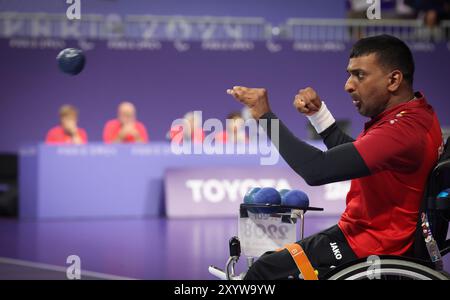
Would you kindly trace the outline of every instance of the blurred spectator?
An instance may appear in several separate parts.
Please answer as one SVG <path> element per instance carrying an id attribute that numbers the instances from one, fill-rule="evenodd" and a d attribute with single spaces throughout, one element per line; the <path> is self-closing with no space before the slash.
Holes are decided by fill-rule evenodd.
<path id="1" fill-rule="evenodd" d="M 347 0 L 346 3 L 348 13 L 347 17 L 351 19 L 363 19 L 367 18 L 366 12 L 369 6 L 369 5 L 366 0 Z"/>
<path id="2" fill-rule="evenodd" d="M 367 2 L 367 0 L 347 0 L 346 2 L 348 13 L 348 18 L 353 19 L 367 19 L 367 10 L 372 4 Z M 405 0 L 380 0 L 381 14 L 381 19 L 388 19 L 397 18 L 399 13 L 397 10 L 400 7 L 398 2 L 402 2 Z"/>
<path id="3" fill-rule="evenodd" d="M 442 19 L 449 20 L 450 20 L 450 0 L 446 0 L 448 1 L 445 1 L 444 5 L 444 9 Z"/>
<path id="4" fill-rule="evenodd" d="M 449 19 L 450 15 L 450 0 L 405 0 L 405 3 L 415 10 L 420 18 L 424 20 L 424 25 L 427 27 L 434 27 L 439 24 L 440 21 L 444 19 Z"/>
<path id="5" fill-rule="evenodd" d="M 417 29 L 415 36 L 421 40 L 432 41 L 440 41 L 443 36 L 442 28 L 439 25 L 441 20 L 450 17 L 450 0 L 380 0 L 381 12 L 381 19 L 409 19 L 418 18 L 423 21 L 423 27 Z M 367 10 L 372 4 L 367 2 L 367 0 L 347 0 L 346 3 L 348 10 L 348 19 L 367 19 Z M 351 38 L 357 40 L 366 36 L 366 32 L 370 32 L 371 27 L 350 26 L 349 31 Z"/>
<path id="6" fill-rule="evenodd" d="M 414 7 L 409 3 L 412 0 L 380 0 L 381 14 L 381 18 L 384 19 L 412 18 L 414 18 L 416 15 Z M 367 9 L 372 5 L 366 1 L 368 0 L 347 0 L 348 18 L 353 19 L 367 19 Z"/>
<path id="7" fill-rule="evenodd" d="M 417 17 L 417 12 L 415 8 L 412 6 L 407 2 L 411 0 L 397 0 L 396 3 L 396 7 L 397 17 L 401 19 L 413 19 Z"/>
<path id="8" fill-rule="evenodd" d="M 425 12 L 424 13 L 424 26 L 428 28 L 432 28 L 437 26 L 439 23 L 439 15 L 437 10 L 429 10 Z"/>
<path id="9" fill-rule="evenodd" d="M 180 144 L 185 141 L 196 143 L 202 143 L 205 137 L 204 131 L 200 122 L 201 118 L 196 116 L 195 112 L 189 112 L 184 115 L 183 120 L 183 124 L 176 126 L 171 128 L 168 136 L 171 140 L 173 142 Z"/>
<path id="10" fill-rule="evenodd" d="M 132 103 L 128 102 L 122 102 L 118 108 L 117 115 L 117 119 L 110 120 L 106 124 L 103 131 L 103 139 L 105 143 L 133 143 L 138 142 L 147 143 L 149 140 L 146 128 L 142 123 L 137 120 L 136 113 L 136 108 Z"/>
<path id="11" fill-rule="evenodd" d="M 83 144 L 87 143 L 87 135 L 85 130 L 77 127 L 78 119 L 78 110 L 74 106 L 68 105 L 63 105 L 59 111 L 60 125 L 56 126 L 49 130 L 46 137 L 46 144 Z"/>
<path id="12" fill-rule="evenodd" d="M 245 121 L 240 112 L 232 112 L 227 117 L 226 126 L 227 126 L 226 130 L 216 135 L 216 142 L 223 143 L 244 143 L 248 142 L 248 138 L 245 129 Z"/>
<path id="13" fill-rule="evenodd" d="M 407 0 L 407 3 L 416 10 L 418 14 L 418 18 L 422 20 L 423 24 L 423 28 L 417 31 L 417 35 L 423 40 L 435 41 L 439 41 L 442 39 L 443 35 L 442 29 L 439 25 L 441 20 L 448 18 L 450 9 L 450 0 Z"/>

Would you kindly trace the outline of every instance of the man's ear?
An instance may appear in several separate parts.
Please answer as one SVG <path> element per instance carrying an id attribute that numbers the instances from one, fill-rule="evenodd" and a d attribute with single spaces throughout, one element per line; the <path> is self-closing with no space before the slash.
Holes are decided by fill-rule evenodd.
<path id="1" fill-rule="evenodd" d="M 400 86 L 403 81 L 403 76 L 402 72 L 398 70 L 393 70 L 395 71 L 392 71 L 389 77 L 388 89 L 390 92 L 394 92 L 398 90 Z"/>

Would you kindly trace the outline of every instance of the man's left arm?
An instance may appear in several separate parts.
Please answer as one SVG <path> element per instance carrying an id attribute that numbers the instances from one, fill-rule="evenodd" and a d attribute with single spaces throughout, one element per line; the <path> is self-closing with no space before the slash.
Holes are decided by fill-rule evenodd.
<path id="1" fill-rule="evenodd" d="M 293 170 L 301 176 L 308 184 L 313 186 L 367 176 L 371 173 L 358 151 L 352 143 L 347 143 L 336 146 L 326 151 L 323 151 L 297 138 L 274 113 L 268 112 L 259 118 L 261 125 L 266 123 L 265 129 L 269 137 L 274 143 L 283 158 Z M 279 125 L 278 130 L 271 130 L 276 121 Z M 267 122 L 261 122 L 262 120 Z"/>
<path id="2" fill-rule="evenodd" d="M 324 143 L 327 147 L 329 149 L 342 144 L 354 142 L 354 139 L 348 135 L 337 125 L 336 121 L 329 110 L 324 102 L 319 100 L 321 105 L 318 111 L 312 114 L 306 115 L 311 124 L 319 135 L 322 137 Z"/>
<path id="3" fill-rule="evenodd" d="M 322 151 L 295 137 L 283 123 L 271 112 L 263 115 L 259 120 L 267 120 L 267 135 L 273 140 L 273 134 L 278 134 L 278 148 L 281 155 L 294 171 L 304 178 L 309 185 L 319 185 L 366 176 L 387 170 L 393 170 L 406 173 L 413 172 L 422 164 L 426 144 L 423 130 L 415 125 L 415 119 L 404 118 L 397 122 L 384 122 L 356 141 L 339 145 L 326 151 Z M 273 121 L 279 121 L 279 131 L 272 132 Z"/>

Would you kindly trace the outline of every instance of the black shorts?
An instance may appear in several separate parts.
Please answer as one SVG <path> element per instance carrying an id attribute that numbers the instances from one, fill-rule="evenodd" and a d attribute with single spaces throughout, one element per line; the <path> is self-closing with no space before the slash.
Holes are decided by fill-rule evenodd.
<path id="1" fill-rule="evenodd" d="M 319 279 L 324 277 L 331 269 L 347 262 L 358 259 L 348 244 L 345 237 L 339 227 L 335 225 L 323 231 L 297 242 L 302 248 L 313 266 L 319 273 Z M 287 249 L 277 252 L 268 252 L 261 256 L 249 269 L 244 279 L 247 280 L 270 280 L 293 279 L 298 279 L 300 272 Z"/>

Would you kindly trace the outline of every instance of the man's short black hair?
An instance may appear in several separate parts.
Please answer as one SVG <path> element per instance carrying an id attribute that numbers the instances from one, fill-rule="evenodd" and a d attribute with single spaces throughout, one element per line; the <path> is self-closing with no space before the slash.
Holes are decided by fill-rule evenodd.
<path id="1" fill-rule="evenodd" d="M 415 66 L 412 54 L 408 46 L 401 40 L 393 36 L 387 35 L 380 35 L 376 36 L 363 38 L 354 44 L 350 54 L 350 58 L 354 58 L 368 55 L 373 53 L 377 54 L 379 62 L 385 67 L 391 70 L 397 69 L 401 71 L 405 80 L 407 81 L 412 88 Z"/>

